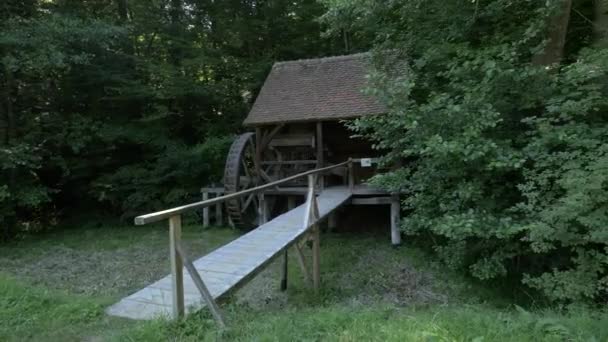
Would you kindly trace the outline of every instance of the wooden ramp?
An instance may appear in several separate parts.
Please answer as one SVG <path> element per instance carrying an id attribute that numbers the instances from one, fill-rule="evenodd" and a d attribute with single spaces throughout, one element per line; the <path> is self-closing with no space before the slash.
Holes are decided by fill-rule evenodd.
<path id="1" fill-rule="evenodd" d="M 304 204 L 277 217 L 226 245 L 193 262 L 214 299 L 218 299 L 249 279 L 281 252 L 292 244 L 307 231 L 308 227 L 303 227 L 304 216 L 308 214 Z M 134 319 L 154 319 L 162 316 L 171 317 L 172 309 L 172 279 L 170 275 L 123 299 L 107 309 L 107 314 Z M 352 194 L 348 187 L 327 187 L 317 197 L 320 218 L 324 217 L 348 201 Z M 200 294 L 188 273 L 184 271 L 184 289 L 186 312 L 191 312 L 199 309 L 205 305 Z"/>

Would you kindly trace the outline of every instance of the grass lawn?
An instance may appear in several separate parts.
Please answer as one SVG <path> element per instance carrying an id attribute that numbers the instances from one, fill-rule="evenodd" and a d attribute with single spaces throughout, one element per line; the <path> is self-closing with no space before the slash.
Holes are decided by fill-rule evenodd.
<path id="1" fill-rule="evenodd" d="M 98 227 L 67 229 L 26 239 L 0 246 L 0 341 L 198 341 L 202 340 L 281 341 L 301 340 L 376 341 L 565 341 L 608 341 L 608 314 L 590 309 L 574 309 L 566 313 L 530 305 L 524 309 L 511 303 L 519 294 L 476 284 L 435 264 L 429 256 L 412 247 L 392 248 L 384 236 L 360 233 L 335 233 L 322 235 L 322 290 L 317 296 L 303 283 L 295 260 L 290 260 L 289 288 L 286 292 L 279 291 L 280 263 L 276 261 L 221 305 L 229 326 L 221 332 L 205 310 L 178 322 L 162 321 L 138 322 L 105 316 L 104 309 L 124 296 L 168 274 L 168 233 L 164 226 L 138 227 L 102 225 Z M 203 231 L 198 225 L 185 226 L 183 235 L 192 254 L 202 255 L 239 235 L 233 230 L 216 228 Z"/>

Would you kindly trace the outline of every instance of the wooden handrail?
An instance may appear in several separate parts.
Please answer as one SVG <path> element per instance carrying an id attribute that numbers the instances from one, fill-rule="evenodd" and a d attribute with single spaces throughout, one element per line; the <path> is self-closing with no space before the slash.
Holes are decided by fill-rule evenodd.
<path id="1" fill-rule="evenodd" d="M 143 215 L 136 217 L 134 221 L 136 225 L 143 225 L 155 222 L 172 217 L 172 216 L 179 215 L 188 211 L 207 207 L 233 199 L 254 193 L 263 191 L 305 176 L 321 173 L 339 167 L 352 164 L 355 159 L 349 159 L 347 161 L 329 166 L 308 171 L 266 184 L 249 189 L 226 195 L 220 196 L 207 200 L 197 202 L 178 207 Z"/>

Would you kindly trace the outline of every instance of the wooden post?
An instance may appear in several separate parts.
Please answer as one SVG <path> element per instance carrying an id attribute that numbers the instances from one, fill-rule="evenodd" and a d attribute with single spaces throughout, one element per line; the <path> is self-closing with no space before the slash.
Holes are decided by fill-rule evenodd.
<path id="1" fill-rule="evenodd" d="M 288 196 L 287 201 L 287 207 L 288 211 L 290 211 L 295 208 L 296 203 L 296 199 L 295 196 Z"/>
<path id="2" fill-rule="evenodd" d="M 314 225 L 312 229 L 313 229 L 313 234 L 312 257 L 313 279 L 313 285 L 315 292 L 318 292 L 320 287 L 320 231 L 318 225 Z"/>
<path id="3" fill-rule="evenodd" d="M 298 242 L 294 243 L 294 245 L 296 252 L 296 254 L 297 260 L 301 269 L 304 279 L 308 286 L 311 286 L 311 279 L 310 272 L 306 264 L 306 262 L 303 254 L 302 249 Z"/>
<path id="4" fill-rule="evenodd" d="M 314 189 L 316 181 L 314 173 L 308 176 L 308 191 L 305 221 L 305 229 L 312 222 L 313 224 L 311 228 L 312 230 L 312 271 L 313 287 L 316 293 L 318 292 L 320 287 L 320 231 L 318 223 L 319 215 L 318 206 Z"/>
<path id="5" fill-rule="evenodd" d="M 255 161 L 255 170 L 257 179 L 255 180 L 255 184 L 257 185 L 261 183 L 261 175 L 262 171 L 261 167 L 262 147 L 262 134 L 263 132 L 261 127 L 256 127 L 255 132 L 255 157 L 254 155 Z"/>
<path id="6" fill-rule="evenodd" d="M 265 197 L 263 193 L 258 194 L 258 209 L 259 225 L 261 225 L 267 222 L 267 204 L 265 200 Z"/>
<path id="7" fill-rule="evenodd" d="M 183 263 L 178 251 L 178 245 L 181 239 L 181 215 L 177 215 L 169 218 L 170 242 L 170 257 L 172 280 L 173 310 L 173 318 L 176 319 L 182 318 L 185 312 L 184 299 L 183 274 Z"/>
<path id="8" fill-rule="evenodd" d="M 219 226 L 223 226 L 223 205 L 222 203 L 218 203 L 216 206 L 216 212 L 215 216 L 216 220 L 216 225 Z M 220 196 L 219 193 L 216 195 Z"/>
<path id="9" fill-rule="evenodd" d="M 220 326 L 220 327 L 225 328 L 225 322 L 219 308 L 199 274 L 195 267 L 188 257 L 183 246 L 182 246 L 180 241 L 177 241 L 175 247 L 181 258 L 193 281 L 199 292 L 205 301 L 212 314 Z"/>
<path id="10" fill-rule="evenodd" d="M 323 138 L 323 129 L 322 122 L 316 122 L 316 140 L 317 168 L 322 168 L 324 163 L 323 149 L 324 145 Z M 323 174 L 320 174 L 318 180 L 321 191 L 324 187 L 324 180 L 325 178 Z"/>
<path id="11" fill-rule="evenodd" d="M 282 273 L 280 288 L 281 291 L 285 291 L 287 289 L 288 279 L 288 249 L 285 249 L 283 258 Z M 293 196 L 288 196 L 287 201 L 287 210 L 290 211 L 295 208 L 295 197 Z"/>
<path id="12" fill-rule="evenodd" d="M 282 277 L 280 285 L 280 290 L 284 292 L 287 288 L 288 278 L 288 249 L 285 249 L 283 253 L 283 254 Z"/>
<path id="13" fill-rule="evenodd" d="M 354 168 L 352 160 L 349 164 L 348 162 L 348 185 L 350 190 L 353 191 L 354 189 Z"/>
<path id="14" fill-rule="evenodd" d="M 209 209 L 208 207 L 204 207 L 203 210 L 203 227 L 208 227 L 210 222 L 209 217 Z M 202 194 L 202 200 L 204 201 L 209 199 L 209 194 L 207 190 L 204 190 Z"/>
<path id="15" fill-rule="evenodd" d="M 398 194 L 392 194 L 391 197 L 391 239 L 392 245 L 396 246 L 401 244 L 400 220 L 400 202 Z"/>

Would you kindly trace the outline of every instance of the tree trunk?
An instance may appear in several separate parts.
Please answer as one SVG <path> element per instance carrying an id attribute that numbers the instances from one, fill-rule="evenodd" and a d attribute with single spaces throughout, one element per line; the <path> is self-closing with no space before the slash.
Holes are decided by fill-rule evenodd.
<path id="1" fill-rule="evenodd" d="M 549 21 L 547 38 L 548 40 L 543 51 L 533 57 L 532 64 L 541 65 L 549 65 L 559 63 L 563 56 L 564 49 L 572 5 L 572 0 L 561 0 L 562 2 L 559 10 Z"/>
<path id="2" fill-rule="evenodd" d="M 595 43 L 596 47 L 604 48 L 608 48 L 608 0 L 594 0 L 595 5 L 594 7 L 595 17 L 594 15 Z"/>

